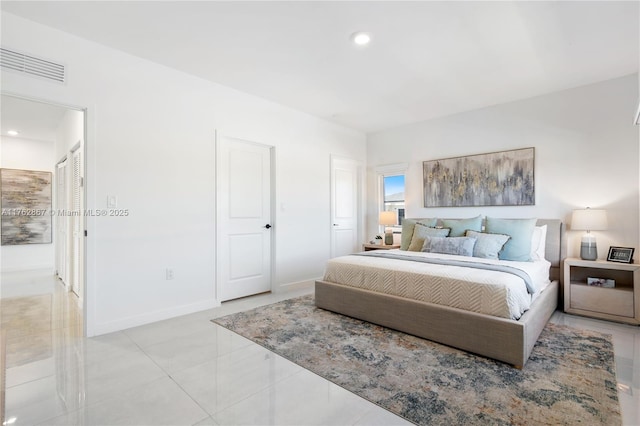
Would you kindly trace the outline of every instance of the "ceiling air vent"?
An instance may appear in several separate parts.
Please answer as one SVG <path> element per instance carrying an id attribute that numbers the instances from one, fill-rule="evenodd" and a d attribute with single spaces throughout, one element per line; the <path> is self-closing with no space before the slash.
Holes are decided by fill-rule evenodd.
<path id="1" fill-rule="evenodd" d="M 58 64 L 51 61 L 14 51 L 4 48 L 0 48 L 0 67 L 33 76 L 42 78 L 60 83 L 65 83 L 65 69 L 64 65 Z"/>

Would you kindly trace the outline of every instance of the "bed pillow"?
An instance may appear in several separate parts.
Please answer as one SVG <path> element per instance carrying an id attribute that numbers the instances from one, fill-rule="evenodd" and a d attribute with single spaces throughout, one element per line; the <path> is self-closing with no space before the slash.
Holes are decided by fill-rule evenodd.
<path id="1" fill-rule="evenodd" d="M 414 228 L 417 223 L 430 227 L 435 227 L 437 222 L 436 218 L 410 219 L 405 218 L 402 222 L 401 245 L 399 250 L 408 250 L 414 233 Z"/>
<path id="2" fill-rule="evenodd" d="M 544 260 L 546 255 L 546 244 L 547 224 L 542 226 L 536 226 L 532 234 L 531 250 L 530 255 L 532 261 Z"/>
<path id="3" fill-rule="evenodd" d="M 536 219 L 502 219 L 487 217 L 486 226 L 486 232 L 489 233 L 510 235 L 510 238 L 505 245 L 499 255 L 499 259 L 503 260 L 520 261 L 531 261 L 531 243 L 533 231 L 536 223 Z"/>
<path id="4" fill-rule="evenodd" d="M 446 228 L 434 228 L 425 226 L 418 223 L 415 225 L 411 242 L 408 248 L 408 251 L 421 251 L 425 241 L 425 237 L 429 236 L 438 237 L 445 237 L 449 235 L 450 229 Z"/>
<path id="5" fill-rule="evenodd" d="M 469 237 L 477 238 L 473 251 L 473 257 L 492 259 L 499 259 L 499 254 L 510 237 L 508 235 L 483 233 L 469 230 L 466 234 Z"/>
<path id="6" fill-rule="evenodd" d="M 466 231 L 469 230 L 480 232 L 482 231 L 482 215 L 473 218 L 465 219 L 441 219 L 444 228 L 450 228 L 451 230 L 449 237 L 461 237 L 465 236 Z"/>
<path id="7" fill-rule="evenodd" d="M 472 256 L 474 251 L 474 246 L 476 242 L 476 239 L 471 237 L 433 237 L 427 236 L 424 240 L 424 244 L 422 250 L 424 252 L 446 254 L 465 256 Z"/>

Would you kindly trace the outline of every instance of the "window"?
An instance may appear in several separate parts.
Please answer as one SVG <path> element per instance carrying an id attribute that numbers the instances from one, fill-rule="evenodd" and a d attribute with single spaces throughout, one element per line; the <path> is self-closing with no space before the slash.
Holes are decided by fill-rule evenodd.
<path id="1" fill-rule="evenodd" d="M 383 179 L 383 211 L 397 211 L 398 215 L 398 223 L 401 224 L 404 217 L 405 203 L 404 204 L 405 182 L 405 177 L 403 173 L 402 175 L 384 176 Z"/>
<path id="2" fill-rule="evenodd" d="M 375 170 L 378 176 L 379 190 L 379 211 L 394 211 L 397 215 L 397 226 L 394 230 L 394 233 L 399 233 L 402 222 L 405 216 L 405 173 L 408 168 L 408 163 L 395 164 L 377 167 Z"/>

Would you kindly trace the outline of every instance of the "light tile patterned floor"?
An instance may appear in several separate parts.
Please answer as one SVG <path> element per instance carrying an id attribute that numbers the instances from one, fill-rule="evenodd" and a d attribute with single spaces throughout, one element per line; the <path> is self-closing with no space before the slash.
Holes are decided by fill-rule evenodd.
<path id="1" fill-rule="evenodd" d="M 407 424 L 404 420 L 237 335 L 210 322 L 213 318 L 309 293 L 312 287 L 284 294 L 266 294 L 225 303 L 219 308 L 89 339 L 81 338 L 81 316 L 74 298 L 49 273 L 33 272 L 3 274 L 0 288 L 3 330 L 7 330 L 6 422 L 15 425 L 82 425 L 86 424 L 161 425 L 301 424 L 310 425 L 384 425 Z M 558 312 L 551 318 L 554 322 L 602 331 L 614 335 L 617 369 L 624 423 L 629 425 L 640 424 L 640 328 L 566 315 Z M 25 308 L 15 309 L 21 303 L 28 303 L 27 315 L 19 316 Z"/>

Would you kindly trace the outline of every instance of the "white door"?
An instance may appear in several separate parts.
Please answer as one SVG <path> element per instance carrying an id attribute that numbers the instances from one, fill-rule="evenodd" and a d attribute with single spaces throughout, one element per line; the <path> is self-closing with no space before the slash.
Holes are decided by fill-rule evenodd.
<path id="1" fill-rule="evenodd" d="M 67 192 L 67 181 L 66 177 L 67 171 L 67 158 L 57 164 L 56 175 L 56 207 L 57 213 L 54 217 L 56 221 L 56 272 L 58 276 L 66 286 L 69 284 L 67 274 L 67 250 L 68 228 L 68 216 L 65 214 L 68 209 Z"/>
<path id="2" fill-rule="evenodd" d="M 221 302 L 271 290 L 271 235 L 273 231 L 271 220 L 271 148 L 263 145 L 222 136 L 217 138 L 217 293 Z"/>
<path id="3" fill-rule="evenodd" d="M 331 221 L 331 258 L 361 251 L 359 234 L 360 222 L 359 218 L 360 212 L 360 164 L 352 159 L 331 158 L 331 210 L 332 214 Z"/>
<path id="4" fill-rule="evenodd" d="M 82 297 L 82 292 L 83 260 L 82 256 L 83 250 L 84 223 L 83 198 L 83 178 L 82 155 L 82 149 L 80 146 L 72 152 L 71 209 L 73 213 L 71 216 L 71 244 L 70 257 L 71 271 L 70 269 L 71 290 L 80 297 Z"/>

